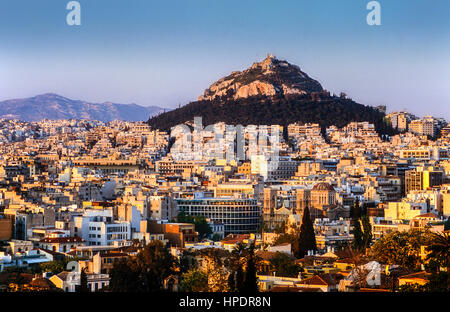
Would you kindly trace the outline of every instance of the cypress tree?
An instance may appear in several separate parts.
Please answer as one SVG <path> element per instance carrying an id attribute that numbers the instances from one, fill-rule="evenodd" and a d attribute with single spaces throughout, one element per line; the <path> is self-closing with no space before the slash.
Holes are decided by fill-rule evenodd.
<path id="1" fill-rule="evenodd" d="M 314 230 L 313 224 L 310 215 L 308 206 L 306 206 L 303 212 L 302 221 L 300 228 L 300 233 L 298 238 L 297 249 L 297 258 L 302 258 L 306 255 L 309 250 L 317 250 L 317 248 Z"/>
<path id="2" fill-rule="evenodd" d="M 354 237 L 353 242 L 353 248 L 357 250 L 361 250 L 363 246 L 363 234 L 361 228 L 360 220 L 355 218 L 353 220 L 353 233 Z"/>
<path id="3" fill-rule="evenodd" d="M 240 292 L 241 291 L 243 291 L 244 287 L 244 273 L 241 265 L 239 265 L 237 269 L 236 274 L 235 289 Z"/>
<path id="4" fill-rule="evenodd" d="M 363 246 L 364 248 L 368 248 L 370 245 L 372 241 L 372 229 L 369 218 L 367 215 L 364 215 L 361 220 L 362 220 L 363 232 Z"/>
<path id="5" fill-rule="evenodd" d="M 81 270 L 80 279 L 80 285 L 78 289 L 79 292 L 89 292 L 88 286 L 88 282 L 87 277 L 86 268 L 84 268 Z"/>
<path id="6" fill-rule="evenodd" d="M 354 202 L 353 209 L 353 215 L 351 217 L 355 219 L 359 219 L 361 216 L 361 207 L 360 202 L 358 196 Z"/>
<path id="7" fill-rule="evenodd" d="M 244 291 L 244 283 L 245 275 L 243 270 L 243 266 L 241 262 L 241 258 L 243 254 L 246 250 L 246 246 L 239 242 L 235 247 L 232 252 L 232 256 L 230 264 L 231 273 L 229 277 L 228 284 L 231 291 L 235 291 L 240 292 Z"/>
<path id="8" fill-rule="evenodd" d="M 254 243 L 252 243 L 249 248 L 248 251 L 249 251 L 247 260 L 247 264 L 245 274 L 245 278 L 243 284 L 242 291 L 248 293 L 254 293 L 258 292 L 257 278 L 256 273 L 256 263 L 254 251 Z"/>

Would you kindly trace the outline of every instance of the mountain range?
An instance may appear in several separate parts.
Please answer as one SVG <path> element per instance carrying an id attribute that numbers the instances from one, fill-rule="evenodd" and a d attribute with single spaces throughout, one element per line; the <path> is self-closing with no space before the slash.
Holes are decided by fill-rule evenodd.
<path id="1" fill-rule="evenodd" d="M 355 102 L 344 94 L 338 96 L 332 95 L 317 81 L 301 70 L 298 66 L 277 58 L 269 54 L 265 59 L 242 71 L 236 71 L 212 84 L 197 100 L 174 110 L 160 114 L 149 119 L 148 123 L 154 128 L 168 131 L 175 125 L 186 123 L 191 123 L 196 116 L 202 117 L 202 122 L 204 126 L 219 122 L 223 122 L 233 125 L 271 125 L 276 124 L 285 126 L 291 123 L 299 122 L 306 123 L 319 123 L 323 129 L 332 125 L 342 127 L 353 121 L 367 121 L 373 123 L 379 134 L 391 134 L 396 133 L 385 119 L 385 112 L 375 107 L 363 105 Z"/>
<path id="2" fill-rule="evenodd" d="M 101 103 L 91 103 L 80 100 L 74 100 L 52 93 L 48 93 L 32 97 L 20 99 L 13 99 L 0 102 L 0 118 L 17 119 L 24 121 L 40 121 L 44 119 L 54 120 L 61 119 L 80 119 L 99 120 L 105 122 L 116 120 L 133 121 L 144 121 L 157 114 L 164 112 L 164 108 L 153 106 L 146 107 L 135 104 L 118 104 L 109 102 Z"/>

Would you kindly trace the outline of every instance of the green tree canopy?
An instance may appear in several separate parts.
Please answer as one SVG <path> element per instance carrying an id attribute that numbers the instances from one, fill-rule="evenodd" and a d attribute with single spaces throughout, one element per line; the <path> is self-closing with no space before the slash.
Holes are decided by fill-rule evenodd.
<path id="1" fill-rule="evenodd" d="M 194 217 L 185 213 L 186 212 L 180 211 L 177 217 L 177 221 L 183 223 L 190 223 L 195 225 L 195 229 L 199 234 L 200 239 L 202 239 L 206 237 L 211 234 L 212 234 L 212 230 L 205 217 L 203 216 L 196 216 Z"/>
<path id="2" fill-rule="evenodd" d="M 430 252 L 427 256 L 427 260 L 434 260 L 440 266 L 448 269 L 450 265 L 450 234 L 447 232 L 443 233 L 431 233 L 431 239 L 430 243 L 427 247 L 427 252 Z"/>
<path id="3" fill-rule="evenodd" d="M 301 267 L 296 263 L 295 262 L 295 258 L 291 256 L 288 254 L 282 252 L 278 252 L 275 257 L 270 260 L 270 262 L 273 268 L 276 272 L 277 277 L 278 276 L 287 277 L 297 277 L 300 271 L 301 271 Z"/>
<path id="4" fill-rule="evenodd" d="M 199 234 L 200 239 L 201 239 L 208 237 L 211 233 L 212 235 L 212 230 L 205 217 L 203 216 L 196 216 L 194 219 L 195 229 Z"/>
<path id="5" fill-rule="evenodd" d="M 159 291 L 163 290 L 163 284 L 165 279 L 174 273 L 176 262 L 166 246 L 160 241 L 152 241 L 147 245 L 138 254 L 135 258 L 130 258 L 126 261 L 121 261 L 114 265 L 110 275 L 110 289 L 113 291 L 120 291 L 131 292 L 142 291 L 146 292 Z"/>
<path id="6" fill-rule="evenodd" d="M 421 246 L 427 246 L 430 242 L 430 232 L 422 230 L 412 229 L 408 231 L 395 231 L 382 237 L 372 245 L 369 251 L 369 256 L 380 263 L 392 265 L 393 263 L 412 270 L 420 268 L 420 266 L 423 262 L 420 256 Z"/>
<path id="7" fill-rule="evenodd" d="M 180 286 L 180 291 L 185 292 L 207 292 L 208 290 L 208 278 L 207 274 L 195 269 L 192 269 L 187 272 L 182 274 L 182 276 Z"/>
<path id="8" fill-rule="evenodd" d="M 137 292 L 141 291 L 141 286 L 139 278 L 139 271 L 130 269 L 133 265 L 133 259 L 121 259 L 120 261 L 115 263 L 110 273 L 110 277 L 109 290 L 113 292 Z"/>

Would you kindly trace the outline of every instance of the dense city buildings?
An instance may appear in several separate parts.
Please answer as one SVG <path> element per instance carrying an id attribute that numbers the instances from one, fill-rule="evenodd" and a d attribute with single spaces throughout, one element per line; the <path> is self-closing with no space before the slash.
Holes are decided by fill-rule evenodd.
<path id="1" fill-rule="evenodd" d="M 435 233 L 443 232 L 450 216 L 450 138 L 441 120 L 430 117 L 421 120 L 404 112 L 389 115 L 393 126 L 403 132 L 392 136 L 380 136 L 370 122 L 352 122 L 343 127 L 331 126 L 322 129 L 318 124 L 289 123 L 286 137 L 280 125 L 250 125 L 242 128 L 243 142 L 236 141 L 237 135 L 224 122 L 198 131 L 193 135 L 168 133 L 150 128 L 146 123 L 73 120 L 46 120 L 31 123 L 4 119 L 0 121 L 3 134 L 0 138 L 0 274 L 21 270 L 37 274 L 27 287 L 35 280 L 69 293 L 81 287 L 81 274 L 87 274 L 87 286 L 90 291 L 114 289 L 111 275 L 120 261 L 134 258 L 150 243 L 161 242 L 175 258 L 195 257 L 198 271 L 220 280 L 232 273 L 225 267 L 216 272 L 212 265 L 213 258 L 228 257 L 236 246 L 254 244 L 258 258 L 257 271 L 260 291 L 282 291 L 286 285 L 297 290 L 350 291 L 355 287 L 353 276 L 355 266 L 344 253 L 357 241 L 357 228 L 371 237 L 365 248 L 372 248 L 385 237 L 419 229 Z M 306 222 L 310 222 L 316 246 L 299 257 L 298 236 Z M 281 254 L 290 257 L 294 272 L 274 274 L 273 260 Z M 377 257 L 364 264 L 370 271 L 390 264 Z M 75 269 L 51 269 L 51 263 L 78 263 Z M 171 277 L 163 283 L 167 289 L 174 289 L 181 277 Z M 388 287 L 381 283 L 364 286 L 373 290 Z M 405 275 L 401 283 L 407 283 L 412 278 Z M 218 254 L 211 259 L 207 250 Z M 210 281 L 218 290 L 219 281 Z"/>

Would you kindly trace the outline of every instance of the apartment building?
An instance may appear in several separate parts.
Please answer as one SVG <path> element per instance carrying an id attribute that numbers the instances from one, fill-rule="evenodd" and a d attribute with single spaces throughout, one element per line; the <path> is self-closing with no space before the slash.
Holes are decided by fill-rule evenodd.
<path id="1" fill-rule="evenodd" d="M 431 187 L 438 186 L 442 184 L 444 180 L 444 172 L 442 169 L 430 166 L 431 167 L 418 167 L 414 170 L 406 171 L 405 176 L 405 190 L 407 195 L 410 191 L 421 190 L 425 190 Z"/>
<path id="2" fill-rule="evenodd" d="M 225 235 L 232 233 L 240 234 L 256 232 L 261 224 L 261 209 L 258 205 L 256 199 L 228 198 L 201 198 L 189 199 L 179 198 L 174 200 L 177 202 L 179 211 L 182 211 L 191 216 L 203 216 L 215 222 L 224 224 L 224 231 Z"/>
<path id="3" fill-rule="evenodd" d="M 82 216 L 78 216 L 74 218 L 75 227 L 74 229 L 75 235 L 84 239 L 87 243 L 87 245 L 96 245 L 98 246 L 113 245 L 115 241 L 131 240 L 131 223 L 127 221 L 115 221 L 113 218 L 113 213 L 112 209 L 97 210 L 91 209 L 87 209 Z"/>

